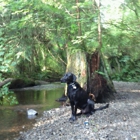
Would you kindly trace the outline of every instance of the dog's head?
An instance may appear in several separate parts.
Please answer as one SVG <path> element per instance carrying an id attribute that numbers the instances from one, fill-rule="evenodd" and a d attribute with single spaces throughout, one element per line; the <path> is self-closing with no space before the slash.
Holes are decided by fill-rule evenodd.
<path id="1" fill-rule="evenodd" d="M 69 72 L 67 73 L 61 78 L 61 82 L 64 83 L 69 83 L 77 81 L 76 80 L 76 76 L 72 73 Z"/>

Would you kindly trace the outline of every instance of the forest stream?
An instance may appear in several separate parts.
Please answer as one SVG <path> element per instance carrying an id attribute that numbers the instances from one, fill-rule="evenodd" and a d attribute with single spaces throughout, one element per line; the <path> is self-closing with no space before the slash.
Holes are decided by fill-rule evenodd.
<path id="1" fill-rule="evenodd" d="M 29 88 L 18 89 L 14 90 L 14 93 L 17 99 L 18 103 L 18 105 L 12 106 L 0 106 L 0 130 L 0 140 L 9 140 L 13 139 L 18 136 L 23 131 L 25 131 L 31 128 L 36 121 L 37 118 L 41 117 L 44 110 L 46 111 L 47 110 L 61 106 L 59 105 L 61 104 L 55 101 L 55 100 L 59 98 L 63 93 L 64 87 L 65 86 L 59 83 L 52 83 L 54 84 L 49 84 L 45 85 L 37 86 Z M 29 118 L 26 113 L 27 108 L 31 108 L 37 111 L 38 111 L 39 115 L 35 118 Z"/>

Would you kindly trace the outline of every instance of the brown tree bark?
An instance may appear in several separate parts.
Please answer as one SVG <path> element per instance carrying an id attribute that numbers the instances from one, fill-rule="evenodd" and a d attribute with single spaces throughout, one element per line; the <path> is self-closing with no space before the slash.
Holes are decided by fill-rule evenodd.
<path id="1" fill-rule="evenodd" d="M 117 91 L 115 91 L 113 83 L 109 75 L 108 74 L 108 73 L 103 60 L 103 56 L 97 51 L 95 52 L 91 55 L 91 56 L 88 61 L 89 65 L 88 80 L 88 86 L 87 90 L 89 94 L 90 93 L 94 94 L 96 101 L 97 102 L 107 102 L 113 99 L 114 99 L 114 93 Z"/>

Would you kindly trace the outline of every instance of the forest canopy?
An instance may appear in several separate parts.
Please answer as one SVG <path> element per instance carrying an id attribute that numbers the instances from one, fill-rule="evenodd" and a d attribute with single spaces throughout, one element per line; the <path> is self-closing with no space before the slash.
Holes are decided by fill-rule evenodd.
<path id="1" fill-rule="evenodd" d="M 0 0 L 1 5 L 0 6 L 0 74 L 1 80 L 8 78 L 23 78 L 41 79 L 46 80 L 52 78 L 58 78 L 65 72 L 67 64 L 67 47 L 72 53 L 76 53 L 79 49 L 89 54 L 98 49 L 99 45 L 98 40 L 98 24 L 97 20 L 99 11 L 97 5 L 98 0 L 80 0 L 76 5 L 75 1 L 61 0 L 53 0 L 55 1 L 47 0 Z M 140 16 L 140 0 L 109 1 L 101 0 L 101 7 L 100 11 L 102 34 L 102 46 L 101 50 L 105 60 L 107 69 L 113 80 L 132 81 L 140 81 Z M 76 18 L 77 6 L 80 10 L 80 19 Z M 81 35 L 77 34 L 79 26 L 77 23 L 80 23 L 82 33 Z"/>

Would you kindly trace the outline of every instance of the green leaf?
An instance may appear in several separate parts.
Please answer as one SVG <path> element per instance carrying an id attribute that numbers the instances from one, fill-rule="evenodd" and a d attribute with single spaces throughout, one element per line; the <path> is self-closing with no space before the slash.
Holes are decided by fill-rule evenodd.
<path id="1" fill-rule="evenodd" d="M 3 60 L 3 58 L 0 58 L 0 62 L 4 61 Z"/>
<path id="2" fill-rule="evenodd" d="M 5 52 L 1 51 L 0 52 L 0 56 L 4 55 Z"/>

